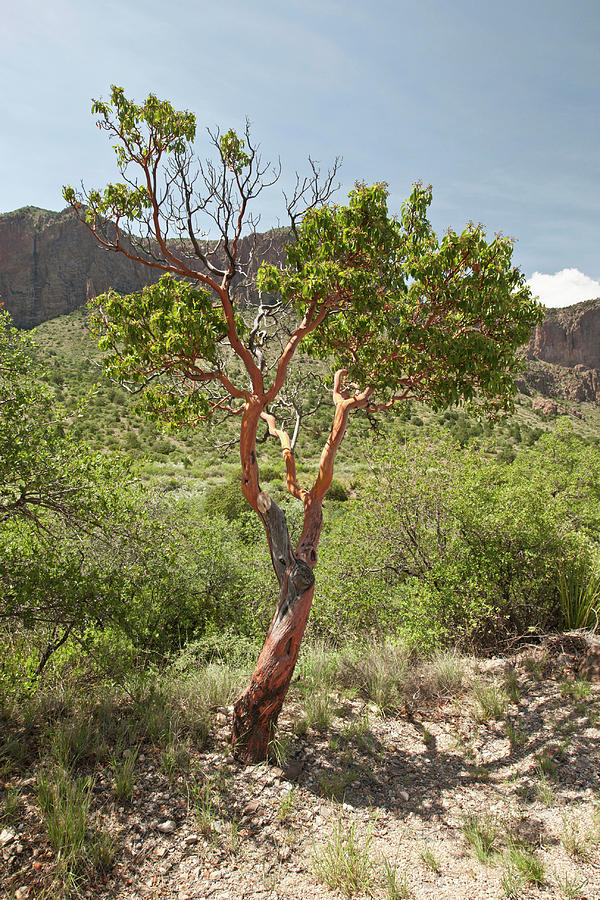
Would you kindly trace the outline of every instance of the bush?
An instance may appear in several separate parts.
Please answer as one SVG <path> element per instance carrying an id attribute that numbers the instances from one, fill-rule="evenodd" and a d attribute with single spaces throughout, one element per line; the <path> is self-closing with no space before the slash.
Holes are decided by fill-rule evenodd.
<path id="1" fill-rule="evenodd" d="M 510 465 L 481 457 L 474 448 L 462 448 L 443 432 L 428 429 L 394 447 L 376 450 L 372 475 L 340 523 L 335 522 L 323 540 L 321 578 L 317 583 L 313 629 L 341 641 L 350 632 L 384 629 L 388 633 L 412 634 L 425 644 L 462 641 L 491 644 L 510 634 L 558 628 L 562 623 L 559 573 L 575 568 L 578 573 L 590 571 L 600 538 L 600 515 L 597 499 L 600 495 L 600 454 L 562 425 L 555 433 L 542 437 L 533 448 L 521 452 Z"/>
<path id="2" fill-rule="evenodd" d="M 241 489 L 241 475 L 236 473 L 224 483 L 210 487 L 206 492 L 203 510 L 206 516 L 223 518 L 230 522 L 242 519 L 249 512 L 249 507 Z"/>
<path id="3" fill-rule="evenodd" d="M 348 496 L 347 489 L 341 481 L 335 478 L 333 478 L 326 497 L 330 500 L 338 502 L 344 502 L 348 500 Z"/>

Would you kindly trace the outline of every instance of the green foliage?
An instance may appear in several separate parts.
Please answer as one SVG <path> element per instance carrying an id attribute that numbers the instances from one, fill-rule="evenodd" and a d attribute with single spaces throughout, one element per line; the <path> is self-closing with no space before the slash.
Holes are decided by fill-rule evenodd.
<path id="1" fill-rule="evenodd" d="M 237 175 L 241 174 L 243 168 L 249 164 L 250 158 L 244 149 L 245 145 L 245 141 L 239 138 L 235 131 L 229 130 L 226 134 L 221 136 L 219 140 L 219 147 L 223 159 L 227 167 Z"/>
<path id="2" fill-rule="evenodd" d="M 92 331 L 99 338 L 99 348 L 105 352 L 104 367 L 109 376 L 117 380 L 146 385 L 142 408 L 155 418 L 175 422 L 197 421 L 211 415 L 207 395 L 197 386 L 202 380 L 203 367 L 218 368 L 223 362 L 219 345 L 227 331 L 222 305 L 208 290 L 175 279 L 166 273 L 157 283 L 144 287 L 140 293 L 121 295 L 111 291 L 94 299 L 91 304 L 94 311 L 91 320 Z M 243 331 L 243 323 L 239 319 L 238 325 Z"/>
<path id="3" fill-rule="evenodd" d="M 43 374 L 36 371 L 31 337 L 11 327 L 8 315 L 0 309 L 0 523 L 16 520 L 48 528 L 50 522 L 78 522 L 83 526 L 109 510 L 111 505 L 111 493 L 102 486 L 112 475 L 123 478 L 124 466 L 101 455 L 88 452 L 73 440 L 63 413 L 42 379 Z"/>
<path id="4" fill-rule="evenodd" d="M 344 502 L 348 500 L 348 493 L 344 484 L 339 479 L 333 478 L 327 496 L 329 500 L 340 502 Z"/>
<path id="5" fill-rule="evenodd" d="M 136 162 L 150 168 L 157 166 L 163 156 L 170 154 L 182 154 L 195 138 L 195 117 L 188 112 L 177 112 L 169 102 L 160 100 L 151 94 L 143 104 L 137 105 L 125 97 L 123 88 L 112 85 L 110 103 L 100 100 L 94 100 L 91 111 L 99 115 L 98 126 L 112 135 L 121 138 L 114 145 L 119 170 L 124 174 L 131 163 Z M 133 186 L 129 183 L 116 183 L 107 185 L 104 191 L 92 190 L 87 198 L 86 221 L 93 226 L 105 218 L 135 220 L 140 220 L 151 203 L 147 186 Z M 77 204 L 77 194 L 71 186 L 63 188 L 64 199 L 71 204 Z"/>
<path id="6" fill-rule="evenodd" d="M 249 513 L 249 507 L 241 491 L 241 474 L 236 474 L 225 483 L 211 487 L 206 493 L 204 501 L 204 513 L 210 518 L 215 517 L 221 517 L 230 522 L 243 519 Z"/>
<path id="7" fill-rule="evenodd" d="M 332 368 L 347 370 L 349 379 L 364 388 L 370 386 L 380 402 L 402 393 L 402 385 L 412 385 L 412 395 L 439 408 L 478 396 L 491 409 L 507 405 L 515 390 L 511 375 L 521 367 L 517 349 L 527 340 L 532 326 L 540 320 L 541 307 L 533 301 L 522 274 L 511 264 L 512 241 L 498 236 L 488 244 L 481 226 L 469 225 L 460 235 L 450 231 L 439 242 L 426 216 L 431 200 L 431 189 L 416 185 L 404 206 L 400 221 L 388 215 L 386 185 L 357 185 L 349 196 L 349 206 L 331 206 L 310 210 L 305 216 L 295 242 L 287 248 L 287 269 L 263 264 L 258 275 L 258 287 L 294 304 L 299 317 L 329 301 L 333 295 L 337 300 L 335 308 L 302 344 L 307 353 L 332 360 Z"/>
<path id="8" fill-rule="evenodd" d="M 70 433 L 69 425 L 34 366 L 32 340 L 11 327 L 5 313 L 0 313 L 0 542 L 0 583 L 1 587 L 0 618 L 16 621 L 27 627 L 44 625 L 61 629 L 85 629 L 90 622 L 102 620 L 114 606 L 115 568 L 107 569 L 107 559 L 127 541 L 135 541 L 135 523 L 140 517 L 136 509 L 137 493 L 128 487 L 129 473 L 123 462 L 91 451 Z M 54 632 L 48 646 L 60 636 Z"/>
<path id="9" fill-rule="evenodd" d="M 475 447 L 462 448 L 441 432 L 425 429 L 398 444 L 369 450 L 374 460 L 372 477 L 363 481 L 359 498 L 351 503 L 347 513 L 334 522 L 322 545 L 322 576 L 315 600 L 315 628 L 337 639 L 356 630 L 385 629 L 390 633 L 412 633 L 425 643 L 465 639 L 488 643 L 503 634 L 557 628 L 562 620 L 559 592 L 559 571 L 590 572 L 595 564 L 600 522 L 597 503 L 600 453 L 563 425 L 554 434 L 542 436 L 532 448 L 524 448 L 510 466 L 485 456 Z"/>

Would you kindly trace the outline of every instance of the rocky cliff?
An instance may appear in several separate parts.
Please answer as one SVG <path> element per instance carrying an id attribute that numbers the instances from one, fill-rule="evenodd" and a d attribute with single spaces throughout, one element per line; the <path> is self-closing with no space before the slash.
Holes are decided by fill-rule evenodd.
<path id="1" fill-rule="evenodd" d="M 57 213 L 30 207 L 0 216 L 0 299 L 18 327 L 30 328 L 50 318 L 70 312 L 85 303 L 87 297 L 111 287 L 124 292 L 131 292 L 154 280 L 156 276 L 144 267 L 131 263 L 126 257 L 103 250 L 84 227 L 78 222 L 70 209 Z"/>
<path id="2" fill-rule="evenodd" d="M 156 280 L 161 273 L 132 262 L 121 254 L 102 249 L 86 228 L 80 224 L 70 208 L 58 213 L 31 207 L 0 215 L 0 299 L 18 327 L 31 328 L 48 319 L 70 312 L 84 304 L 89 297 L 111 288 L 123 293 L 130 293 Z M 244 238 L 240 247 L 241 266 L 247 268 L 250 275 L 255 274 L 258 262 L 262 259 L 278 263 L 283 257 L 282 247 L 285 230 Z M 256 291 L 239 286 L 243 301 L 252 302 L 256 301 Z M 253 242 L 258 244 L 255 255 L 250 253 Z"/>
<path id="3" fill-rule="evenodd" d="M 532 388 L 547 396 L 562 397 L 573 400 L 600 402 L 600 297 L 561 309 L 548 309 L 543 323 L 535 328 L 527 348 L 528 370 L 525 382 Z"/>
<path id="4" fill-rule="evenodd" d="M 561 309 L 551 309 L 547 311 L 543 324 L 535 328 L 529 346 L 529 357 L 565 367 L 583 366 L 588 369 L 600 369 L 600 298 Z"/>

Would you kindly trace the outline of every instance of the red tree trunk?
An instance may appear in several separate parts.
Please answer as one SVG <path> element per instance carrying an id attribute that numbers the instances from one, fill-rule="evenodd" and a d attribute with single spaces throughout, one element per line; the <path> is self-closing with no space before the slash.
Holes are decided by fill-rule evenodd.
<path id="1" fill-rule="evenodd" d="M 232 736 L 234 755 L 239 759 L 248 763 L 257 763 L 265 758 L 292 676 L 308 619 L 314 592 L 314 577 L 312 569 L 316 561 L 314 529 L 308 538 L 306 526 L 297 551 L 292 551 L 284 513 L 265 493 L 259 494 L 259 510 L 267 530 L 273 563 L 280 587 L 278 604 L 250 684 L 235 703 Z M 310 517 L 317 520 L 316 536 L 318 542 L 321 518 L 320 510 Z"/>

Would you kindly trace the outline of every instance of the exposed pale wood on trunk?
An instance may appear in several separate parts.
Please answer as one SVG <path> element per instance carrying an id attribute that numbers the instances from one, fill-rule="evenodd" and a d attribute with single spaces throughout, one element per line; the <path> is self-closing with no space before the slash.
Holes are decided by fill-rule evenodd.
<path id="1" fill-rule="evenodd" d="M 273 565 L 280 587 L 276 610 L 250 684 L 235 704 L 232 740 L 235 754 L 249 763 L 264 760 L 291 679 L 310 610 L 314 591 L 314 576 L 311 568 L 304 560 L 297 558 L 292 549 L 284 512 L 262 491 L 257 498 L 258 509 L 267 531 Z"/>
<path id="2" fill-rule="evenodd" d="M 244 416 L 240 448 L 242 455 L 244 493 L 264 523 L 274 568 L 279 584 L 278 604 L 250 684 L 235 703 L 232 737 L 234 754 L 243 761 L 254 763 L 265 758 L 291 680 L 308 619 L 314 593 L 314 579 L 313 570 L 317 563 L 317 550 L 322 527 L 322 501 L 331 484 L 335 456 L 343 438 L 351 410 L 367 405 L 371 390 L 353 394 L 345 387 L 345 371 L 340 371 L 335 374 L 333 396 L 335 408 L 332 426 L 321 456 L 317 478 L 310 492 L 299 488 L 289 438 L 285 431 L 278 429 L 273 416 L 248 404 Z M 265 492 L 253 493 L 258 486 L 258 474 L 254 454 L 256 431 L 260 417 L 267 422 L 271 434 L 279 439 L 285 461 L 288 491 L 304 502 L 304 523 L 301 537 L 295 552 L 291 546 L 284 513 Z"/>

